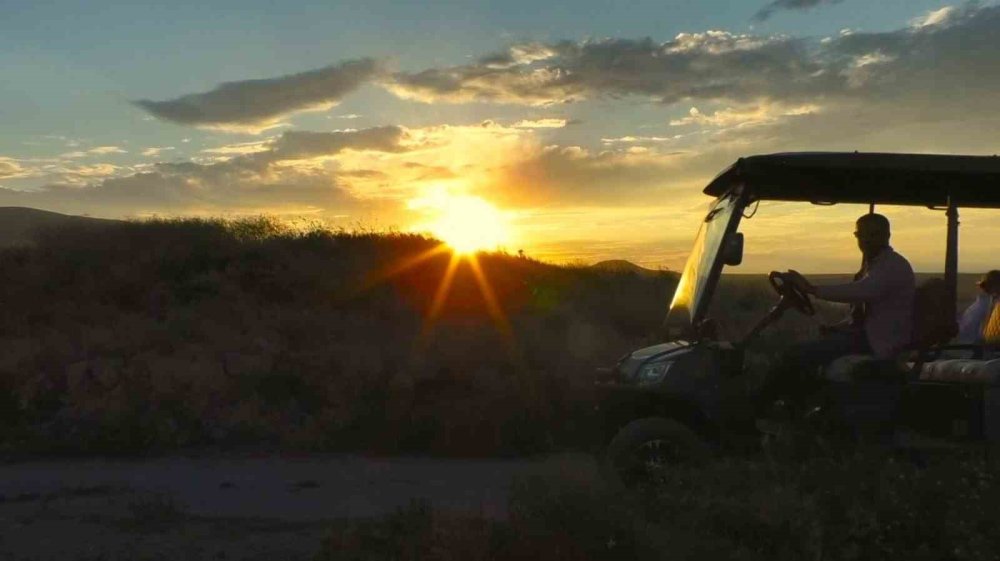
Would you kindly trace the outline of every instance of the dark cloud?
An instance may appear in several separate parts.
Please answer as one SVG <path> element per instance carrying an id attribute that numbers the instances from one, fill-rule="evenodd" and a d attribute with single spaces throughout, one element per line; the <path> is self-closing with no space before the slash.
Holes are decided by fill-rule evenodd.
<path id="1" fill-rule="evenodd" d="M 759 22 L 764 21 L 771 17 L 775 12 L 789 10 L 802 10 L 811 8 L 822 5 L 838 4 L 844 0 L 775 0 L 764 6 L 754 15 L 752 19 Z"/>
<path id="2" fill-rule="evenodd" d="M 711 31 L 706 33 L 682 34 L 670 41 L 658 43 L 651 40 L 611 39 L 579 43 L 563 42 L 548 46 L 549 57 L 519 64 L 501 65 L 480 63 L 424 71 L 412 74 L 397 73 L 387 87 L 401 96 L 426 101 L 468 102 L 477 101 L 535 105 L 562 103 L 603 96 L 611 97 L 637 95 L 672 103 L 688 99 L 749 99 L 762 96 L 795 96 L 816 95 L 834 88 L 841 79 L 821 72 L 824 68 L 805 41 L 786 37 L 762 37 Z"/>
<path id="3" fill-rule="evenodd" d="M 946 8 L 932 13 L 905 29 L 880 33 L 856 33 L 843 36 L 827 44 L 823 55 L 836 62 L 828 65 L 828 72 L 836 72 L 845 78 L 842 90 L 836 93 L 841 105 L 833 104 L 832 109 L 870 116 L 867 127 L 875 129 L 885 124 L 906 125 L 923 122 L 956 121 L 980 121 L 996 117 L 996 96 L 1000 86 L 1000 16 L 1000 6 L 981 7 L 968 3 L 964 8 Z"/>
<path id="4" fill-rule="evenodd" d="M 393 152 L 401 150 L 401 143 L 405 135 L 404 130 L 396 126 L 385 126 L 354 131 L 332 132 L 288 131 L 281 135 L 274 143 L 270 151 L 265 153 L 276 159 L 290 159 L 305 158 L 336 153 L 346 149 L 361 150 L 373 150 L 385 152 Z"/>
<path id="5" fill-rule="evenodd" d="M 162 101 L 140 100 L 134 103 L 160 119 L 181 124 L 225 128 L 259 129 L 273 123 L 286 114 L 313 109 L 329 107 L 339 102 L 343 97 L 382 73 L 382 65 L 372 58 L 349 61 L 319 69 L 275 78 L 227 82 L 208 92 L 185 95 L 175 99 Z"/>
<path id="6" fill-rule="evenodd" d="M 873 127 L 904 114 L 916 119 L 969 118 L 995 113 L 995 99 L 1000 83 L 1000 7 L 971 4 L 934 11 L 900 29 L 876 33 L 848 33 L 821 40 L 774 36 L 739 35 L 718 31 L 680 35 L 669 41 L 614 39 L 511 47 L 508 52 L 486 57 L 473 64 L 395 75 L 388 87 L 401 96 L 429 102 L 493 102 L 533 105 L 555 104 L 593 98 L 637 97 L 657 100 L 666 104 L 703 103 L 813 105 L 823 109 L 853 108 L 870 113 L 876 107 L 886 116 L 868 123 Z"/>

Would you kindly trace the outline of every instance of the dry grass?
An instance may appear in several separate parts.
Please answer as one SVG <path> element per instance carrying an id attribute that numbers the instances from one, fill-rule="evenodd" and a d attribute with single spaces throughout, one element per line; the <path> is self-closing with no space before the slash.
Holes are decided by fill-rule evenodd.
<path id="1" fill-rule="evenodd" d="M 34 246 L 0 250 L 0 343 L 6 351 L 0 361 L 0 441 L 7 451 L 135 453 L 208 445 L 264 444 L 297 449 L 404 451 L 472 455 L 525 453 L 571 443 L 583 433 L 593 369 L 646 342 L 660 321 L 675 280 L 669 273 L 651 275 L 558 266 L 504 254 L 480 255 L 479 262 L 503 310 L 509 329 L 495 323 L 470 266 L 460 264 L 448 297 L 433 323 L 426 321 L 450 257 L 442 252 L 404 269 L 399 266 L 438 247 L 436 240 L 415 235 L 358 231 L 291 230 L 268 218 L 245 220 L 166 220 L 53 228 L 42 232 Z"/>
<path id="2" fill-rule="evenodd" d="M 332 529 L 317 559 L 484 560 L 532 559 L 651 560 L 741 559 L 746 561 L 820 559 L 834 561 L 871 560 L 994 560 L 1000 541 L 994 518 L 1000 487 L 993 466 L 978 460 L 949 460 L 922 470 L 883 458 L 860 457 L 838 462 L 818 460 L 800 465 L 774 466 L 751 459 L 724 460 L 696 469 L 675 469 L 666 474 L 661 484 L 631 498 L 610 491 L 591 475 L 566 469 L 536 474 L 520 481 L 511 498 L 511 518 L 501 523 L 478 516 L 454 515 L 419 503 L 383 519 L 353 523 Z"/>

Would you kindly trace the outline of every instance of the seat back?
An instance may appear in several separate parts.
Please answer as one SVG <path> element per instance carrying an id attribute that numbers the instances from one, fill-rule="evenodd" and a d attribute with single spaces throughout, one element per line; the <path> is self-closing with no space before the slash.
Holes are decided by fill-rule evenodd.
<path id="1" fill-rule="evenodd" d="M 949 312 L 952 308 L 949 301 L 951 297 L 950 292 L 944 280 L 940 278 L 931 278 L 920 284 L 916 289 L 914 298 L 912 346 L 917 349 L 923 349 L 947 343 L 958 333 L 958 326 L 956 318 Z M 1000 329 L 1000 316 L 997 317 L 998 329 Z"/>

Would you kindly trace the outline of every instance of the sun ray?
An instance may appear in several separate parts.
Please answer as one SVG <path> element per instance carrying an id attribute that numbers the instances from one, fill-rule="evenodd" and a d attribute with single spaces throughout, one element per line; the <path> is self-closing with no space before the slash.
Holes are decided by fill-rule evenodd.
<path id="1" fill-rule="evenodd" d="M 449 263 L 436 292 L 430 308 L 424 321 L 423 332 L 426 336 L 432 328 L 437 318 L 440 314 L 449 293 L 454 276 L 461 259 L 459 254 L 452 252 Z"/>
<path id="2" fill-rule="evenodd" d="M 513 343 L 513 337 L 511 327 L 508 318 L 501 307 L 494 291 L 479 262 L 478 258 L 475 254 L 471 254 L 466 259 L 470 266 L 485 302 L 489 313 L 495 323 L 498 330 L 509 342 Z"/>
<path id="3" fill-rule="evenodd" d="M 447 245 L 442 243 L 428 250 L 409 258 L 398 264 L 392 265 L 369 276 L 362 285 L 362 289 L 367 289 L 394 276 L 395 276 L 436 256 L 451 250 Z"/>

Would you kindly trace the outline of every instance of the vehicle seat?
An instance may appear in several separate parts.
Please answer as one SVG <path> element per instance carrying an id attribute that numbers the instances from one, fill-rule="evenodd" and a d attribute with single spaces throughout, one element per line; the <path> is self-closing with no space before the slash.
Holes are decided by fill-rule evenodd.
<path id="1" fill-rule="evenodd" d="M 1000 385 L 1000 359 L 986 360 L 964 359 L 951 359 L 934 361 L 924 364 L 919 376 L 919 380 L 924 381 L 960 383 L 982 385 Z"/>
<path id="2" fill-rule="evenodd" d="M 913 305 L 913 323 L 910 348 L 917 350 L 923 350 L 944 345 L 958 334 L 958 323 L 951 311 L 953 307 L 949 304 L 951 300 L 951 294 L 944 280 L 940 278 L 932 278 L 926 280 L 916 288 Z"/>
<path id="3" fill-rule="evenodd" d="M 988 319 L 984 325 L 982 333 L 984 344 L 979 354 L 983 358 L 952 358 L 930 361 L 922 366 L 919 377 L 920 381 L 945 382 L 996 386 L 1000 385 L 1000 358 L 997 358 L 995 349 L 1000 345 L 1000 301 L 994 307 Z"/>

